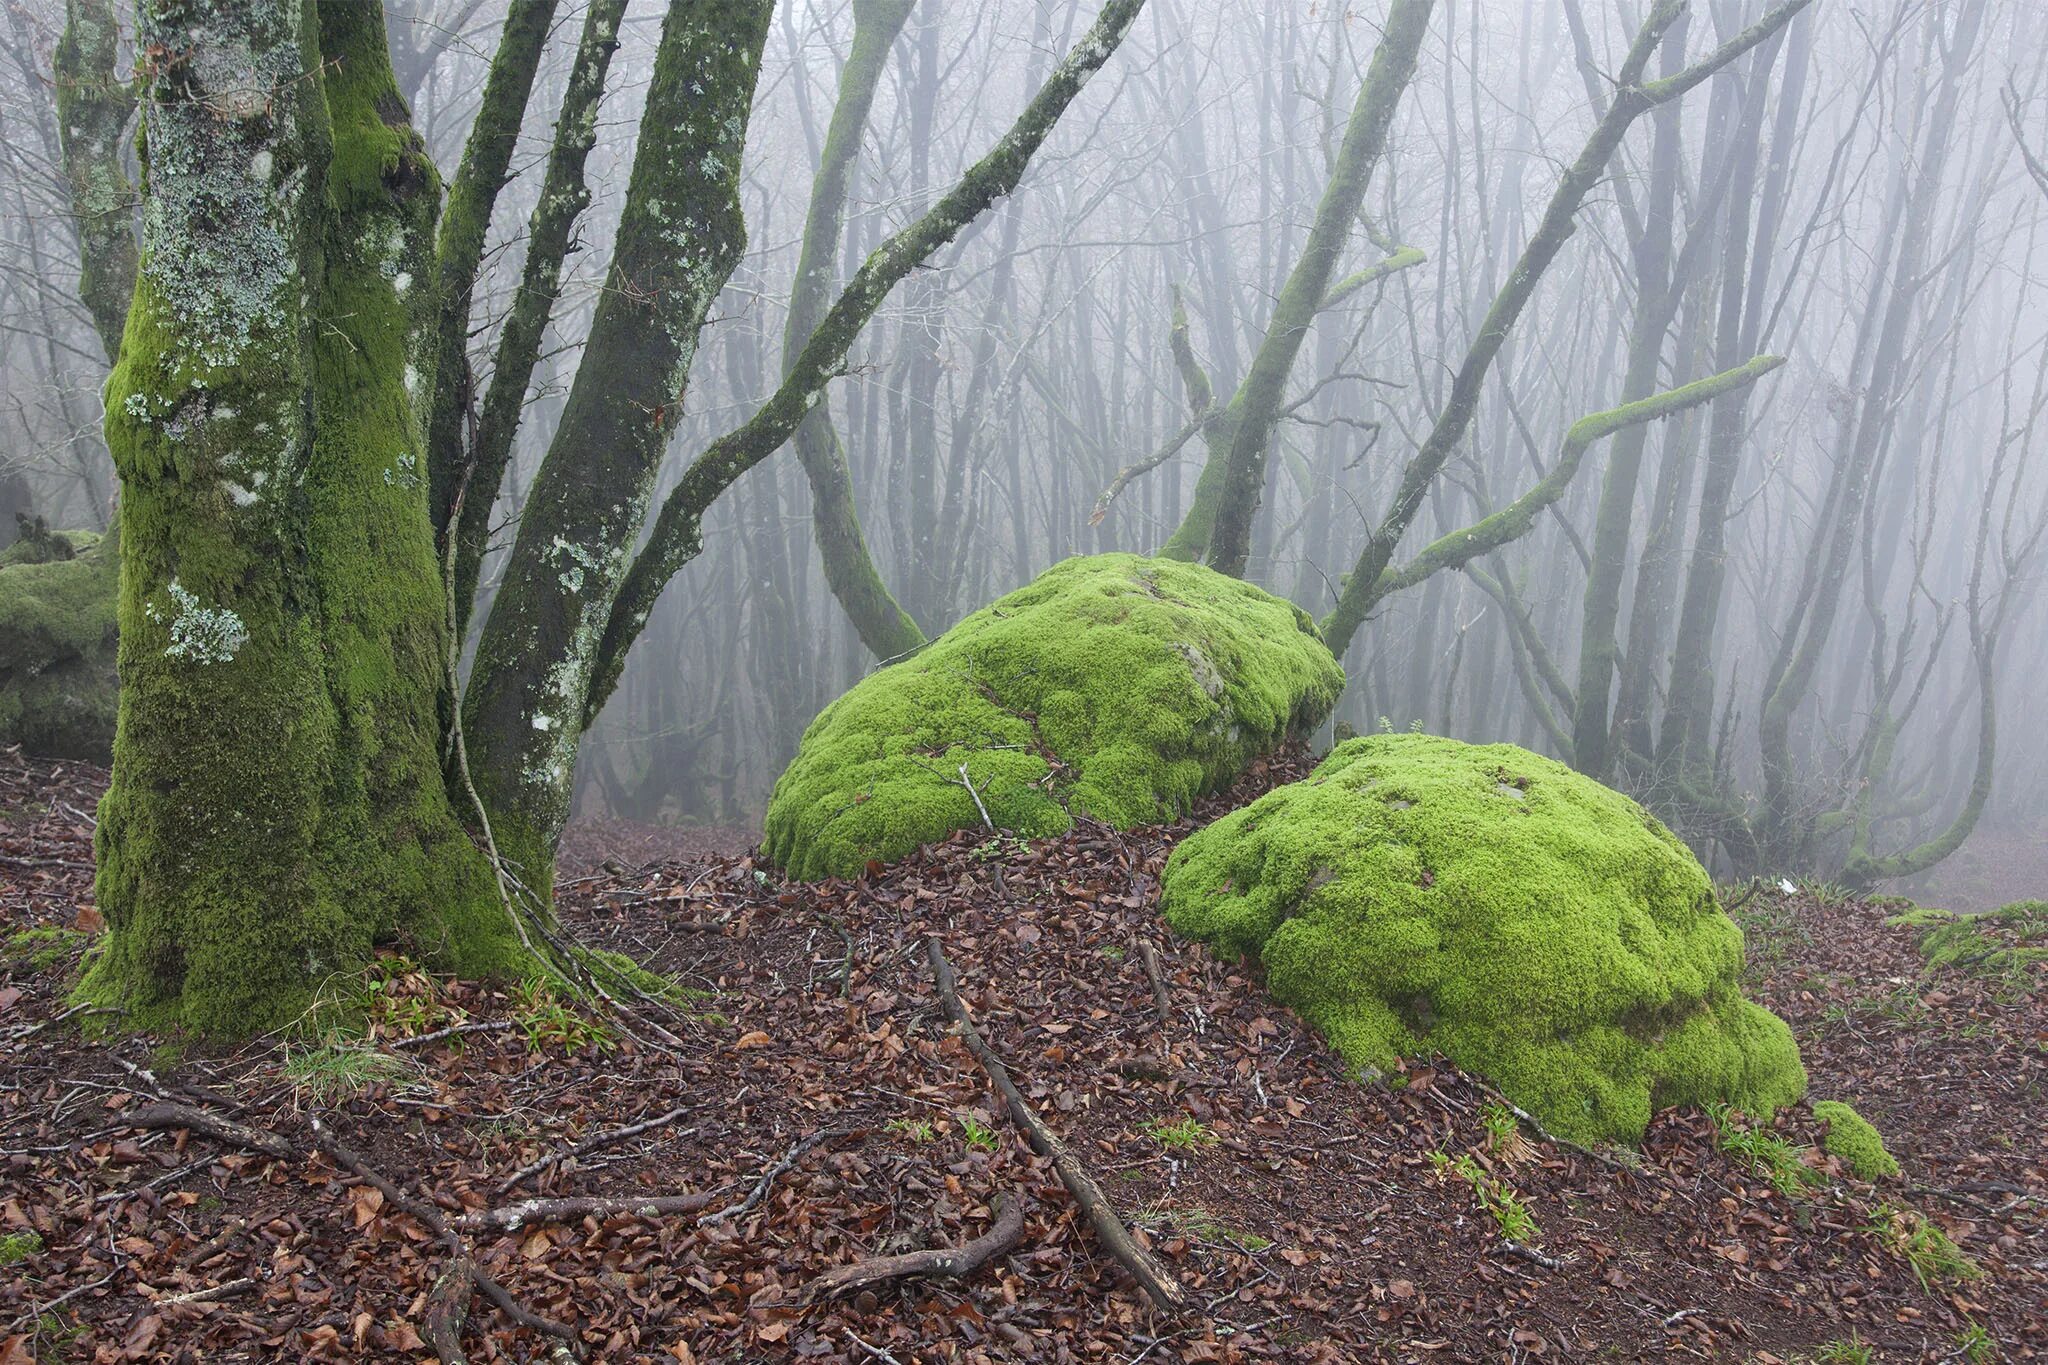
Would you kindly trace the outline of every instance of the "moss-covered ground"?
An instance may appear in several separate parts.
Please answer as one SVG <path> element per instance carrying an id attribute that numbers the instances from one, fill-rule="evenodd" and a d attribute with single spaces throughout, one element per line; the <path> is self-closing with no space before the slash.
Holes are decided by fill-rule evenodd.
<path id="1" fill-rule="evenodd" d="M 1262 959 L 1272 994 L 1301 1013 L 1360 1068 L 1389 1069 L 1401 1058 L 1439 1053 L 1491 1080 L 1559 1135 L 1581 1140 L 1637 1140 L 1657 1106 L 1725 1100 L 1760 1116 L 1801 1097 L 1806 1081 L 1786 1025 L 1741 995 L 1742 933 L 1720 908 L 1708 876 L 1687 848 L 1635 802 L 1550 760 L 1509 745 L 1473 746 L 1424 734 L 1367 736 L 1341 745 L 1305 780 L 1278 789 L 1185 840 L 1166 869 L 1162 905 L 1172 927 L 1229 955 Z"/>
<path id="2" fill-rule="evenodd" d="M 1122 827 L 1168 820 L 1187 812 L 1195 798 L 1227 784 L 1251 757 L 1322 721 L 1343 686 L 1343 674 L 1303 611 L 1250 585 L 1197 565 L 1114 554 L 1065 560 L 1026 586 L 964 619 L 917 656 L 871 675 L 819 713 L 774 789 L 766 815 L 766 852 L 798 878 L 857 875 L 870 860 L 888 862 L 957 830 L 985 825 L 1030 838 L 1063 832 L 1082 814 Z"/>

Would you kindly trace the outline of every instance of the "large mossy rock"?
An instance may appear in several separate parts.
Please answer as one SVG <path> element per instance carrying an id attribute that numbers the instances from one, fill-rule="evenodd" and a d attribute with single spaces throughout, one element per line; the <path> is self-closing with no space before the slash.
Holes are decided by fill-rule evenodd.
<path id="1" fill-rule="evenodd" d="M 1173 927 L 1226 953 L 1262 959 L 1272 993 L 1322 1031 L 1350 1062 L 1387 1069 L 1399 1058 L 1441 1053 L 1465 1070 L 1486 1076 L 1554 1132 L 1577 1141 L 1640 1139 L 1655 1107 L 1723 1099 L 1759 1115 L 1800 1098 L 1806 1079 L 1787 1025 L 1741 995 L 1742 933 L 1717 903 L 1709 877 L 1685 846 L 1635 802 L 1556 762 L 1511 745 L 1476 746 L 1418 733 L 1363 737 L 1341 745 L 1306 779 L 1277 789 L 1182 841 L 1163 874 L 1163 910 Z"/>
<path id="2" fill-rule="evenodd" d="M 910 660 L 880 669 L 819 712 L 775 787 L 767 809 L 765 849 L 772 860 L 798 878 L 857 875 L 870 860 L 888 861 L 984 820 L 961 777 L 962 764 L 992 822 L 1007 832 L 1033 837 L 1062 833 L 1080 813 L 1123 827 L 1176 818 L 1200 795 L 1226 785 L 1252 757 L 1323 720 L 1343 687 L 1343 673 L 1303 611 L 1250 585 L 1190 563 L 1112 554 L 1064 560 L 1028 585 L 969 616 Z"/>
<path id="3" fill-rule="evenodd" d="M 0 553 L 0 744 L 17 745 L 36 755 L 108 763 L 111 757 L 118 697 L 116 600 L 119 576 L 118 541 L 89 532 L 44 531 L 39 527 Z"/>

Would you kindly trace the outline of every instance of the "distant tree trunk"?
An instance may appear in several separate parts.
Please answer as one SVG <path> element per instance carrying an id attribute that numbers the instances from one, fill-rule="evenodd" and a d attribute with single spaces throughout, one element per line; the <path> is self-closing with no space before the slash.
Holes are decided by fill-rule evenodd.
<path id="1" fill-rule="evenodd" d="M 134 91 L 117 79 L 118 34 L 113 0 L 67 0 L 67 23 L 53 58 L 60 138 L 80 243 L 80 293 L 110 360 L 118 353 L 135 281 L 137 254 L 134 226 L 135 194 L 123 168 L 124 136 L 135 108 Z"/>
<path id="2" fill-rule="evenodd" d="M 785 373 L 811 335 L 830 300 L 835 255 L 843 232 L 852 170 L 890 51 L 916 0 L 855 0 L 852 48 L 841 72 L 839 93 L 825 135 L 803 235 L 784 337 Z M 798 428 L 793 444 L 812 490 L 813 527 L 827 583 L 864 644 L 877 658 L 893 658 L 915 650 L 925 641 L 922 631 L 893 598 L 872 560 L 858 519 L 850 469 L 826 400 L 822 398 Z"/>

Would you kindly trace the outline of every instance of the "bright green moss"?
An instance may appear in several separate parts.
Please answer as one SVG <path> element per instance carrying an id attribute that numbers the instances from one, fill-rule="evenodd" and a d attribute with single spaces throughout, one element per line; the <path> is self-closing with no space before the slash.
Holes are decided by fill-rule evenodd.
<path id="1" fill-rule="evenodd" d="M 1950 968 L 1988 977 L 2020 976 L 2033 964 L 2048 962 L 2048 900 L 2022 900 L 1984 914 L 1958 915 L 1945 910 L 1915 907 L 1889 919 L 1887 924 L 1922 929 L 1917 945 L 1930 968 Z"/>
<path id="2" fill-rule="evenodd" d="M 1280 788 L 1185 840 L 1167 864 L 1162 907 L 1172 926 L 1229 954 L 1262 958 L 1273 994 L 1315 1024 L 1352 1063 L 1386 1069 L 1398 1058 L 1438 1052 L 1493 1081 L 1554 1131 L 1572 1140 L 1638 1140 L 1657 1106 L 1722 1099 L 1761 1115 L 1802 1095 L 1806 1079 L 1789 1029 L 1738 991 L 1742 934 L 1716 903 L 1708 876 L 1684 845 L 1633 801 L 1551 760 L 1510 745 L 1471 746 L 1431 735 L 1361 737 L 1341 745 L 1305 780 Z"/>
<path id="3" fill-rule="evenodd" d="M 1251 757 L 1327 715 L 1344 677 L 1304 612 L 1256 588 L 1197 565 L 1113 554 L 1066 560 L 1018 591 L 967 617 L 919 655 L 869 676 L 819 713 L 771 795 L 765 827 L 768 856 L 796 876 L 855 875 L 869 859 L 891 860 L 960 829 L 984 824 L 961 776 L 962 763 L 993 823 L 1026 838 L 1060 833 L 1081 813 L 1122 827 L 1172 818 L 1234 777 Z"/>
<path id="4" fill-rule="evenodd" d="M 1845 1102 L 1824 1099 L 1812 1105 L 1814 1117 L 1828 1126 L 1822 1141 L 1823 1148 L 1842 1159 L 1860 1180 L 1872 1181 L 1900 1175 L 1899 1164 L 1886 1148 L 1879 1131 Z"/>
<path id="5" fill-rule="evenodd" d="M 116 712 L 116 603 L 119 561 L 118 538 L 103 539 L 86 532 L 52 532 L 44 543 L 24 538 L 0 557 L 0 744 L 20 744 L 31 753 L 106 762 L 111 754 Z"/>

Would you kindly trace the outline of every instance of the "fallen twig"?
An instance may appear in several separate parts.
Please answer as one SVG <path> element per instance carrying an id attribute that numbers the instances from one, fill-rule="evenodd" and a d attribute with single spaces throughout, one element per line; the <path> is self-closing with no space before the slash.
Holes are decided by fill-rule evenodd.
<path id="1" fill-rule="evenodd" d="M 899 1359 L 885 1349 L 871 1344 L 864 1340 L 847 1328 L 844 1335 L 873 1360 L 881 1361 L 886 1365 L 902 1365 Z"/>
<path id="2" fill-rule="evenodd" d="M 201 1133 L 227 1144 L 261 1152 L 279 1159 L 290 1159 L 297 1155 L 296 1149 L 285 1139 L 273 1132 L 243 1124 L 189 1105 L 170 1102 L 160 1102 L 122 1116 L 122 1121 L 130 1127 L 149 1130 L 169 1130 L 184 1129 Z"/>
<path id="3" fill-rule="evenodd" d="M 959 777 L 962 784 L 970 793 L 985 825 L 992 832 L 996 831 L 997 827 L 991 818 L 978 790 L 974 786 L 969 777 L 967 764 L 963 761 L 959 768 Z"/>
<path id="4" fill-rule="evenodd" d="M 505 1031 L 514 1027 L 516 1021 L 506 1020 L 474 1021 L 453 1025 L 415 1036 L 388 1041 L 387 1046 L 393 1049 L 419 1047 L 451 1037 L 474 1033 Z"/>
<path id="5" fill-rule="evenodd" d="M 210 1287 L 160 1298 L 154 1302 L 158 1308 L 211 1302 L 235 1296 L 257 1287 L 260 1281 L 253 1277 L 242 1277 Z"/>
<path id="6" fill-rule="evenodd" d="M 1151 986 L 1160 1024 L 1162 1030 L 1170 1023 L 1172 1016 L 1171 1002 L 1155 948 L 1149 941 L 1140 942 L 1140 958 Z"/>
<path id="7" fill-rule="evenodd" d="M 1574 1152 L 1617 1171 L 1640 1174 L 1637 1169 L 1594 1149 L 1560 1137 L 1548 1131 L 1536 1117 L 1515 1104 L 1496 1088 L 1476 1075 L 1467 1075 L 1473 1085 L 1501 1105 L 1536 1133 L 1541 1140 Z"/>
<path id="8" fill-rule="evenodd" d="M 455 1230 L 434 1206 L 407 1194 L 339 1140 L 317 1117 L 308 1120 L 320 1150 L 384 1195 L 386 1202 L 412 1217 L 444 1243 L 454 1260 L 468 1260 L 468 1254 Z M 515 1323 L 560 1341 L 571 1356 L 576 1356 L 579 1340 L 575 1329 L 530 1311 L 516 1301 L 502 1285 L 472 1262 L 469 1270 L 476 1287 Z"/>
<path id="9" fill-rule="evenodd" d="M 492 1230 L 513 1230 L 529 1224 L 573 1221 L 585 1217 L 606 1218 L 622 1214 L 650 1217 L 701 1212 L 716 1196 L 715 1190 L 683 1195 L 627 1197 L 574 1197 L 533 1199 L 495 1208 L 471 1212 L 452 1219 L 452 1227 L 467 1231 Z"/>
<path id="10" fill-rule="evenodd" d="M 699 1221 L 705 1224 L 716 1224 L 747 1213 L 761 1203 L 778 1177 L 792 1168 L 800 1157 L 812 1147 L 836 1132 L 821 1130 L 798 1140 L 783 1156 L 764 1171 L 745 1200 L 707 1215 Z"/>
<path id="11" fill-rule="evenodd" d="M 972 1024 L 955 987 L 953 973 L 936 936 L 926 938 L 928 959 L 944 1009 L 1003 1098 L 1013 1121 L 1024 1131 L 1033 1149 L 1052 1162 L 1063 1183 L 1076 1200 L 1105 1248 L 1134 1276 L 1150 1298 L 1162 1309 L 1179 1310 L 1188 1304 L 1187 1292 L 1144 1246 L 1122 1225 L 1108 1199 L 1086 1168 L 1032 1110 L 1010 1077 L 1007 1068 Z"/>
<path id="12" fill-rule="evenodd" d="M 994 1223 L 983 1235 L 957 1247 L 933 1249 L 865 1260 L 827 1270 L 806 1284 L 795 1298 L 805 1304 L 858 1287 L 917 1275 L 956 1279 L 964 1278 L 992 1258 L 1010 1249 L 1022 1238 L 1024 1209 L 1020 1198 L 999 1198 Z"/>
<path id="13" fill-rule="evenodd" d="M 560 1162 L 622 1141 L 668 1124 L 690 1111 L 691 1106 L 678 1106 L 657 1117 L 627 1125 L 585 1138 L 564 1149 L 559 1149 L 529 1163 L 502 1180 L 496 1188 L 496 1193 L 502 1196 L 526 1180 Z"/>
<path id="14" fill-rule="evenodd" d="M 180 1265 L 189 1268 L 200 1266 L 224 1253 L 229 1247 L 247 1228 L 247 1220 L 239 1216 L 232 1216 L 226 1222 L 221 1231 L 212 1238 L 189 1251 L 181 1260 Z"/>
<path id="15" fill-rule="evenodd" d="M 1508 1253 L 1529 1261 L 1546 1269 L 1559 1270 L 1564 1268 L 1565 1262 L 1559 1258 L 1553 1257 L 1523 1243 L 1504 1238 L 1499 1245 Z"/>

